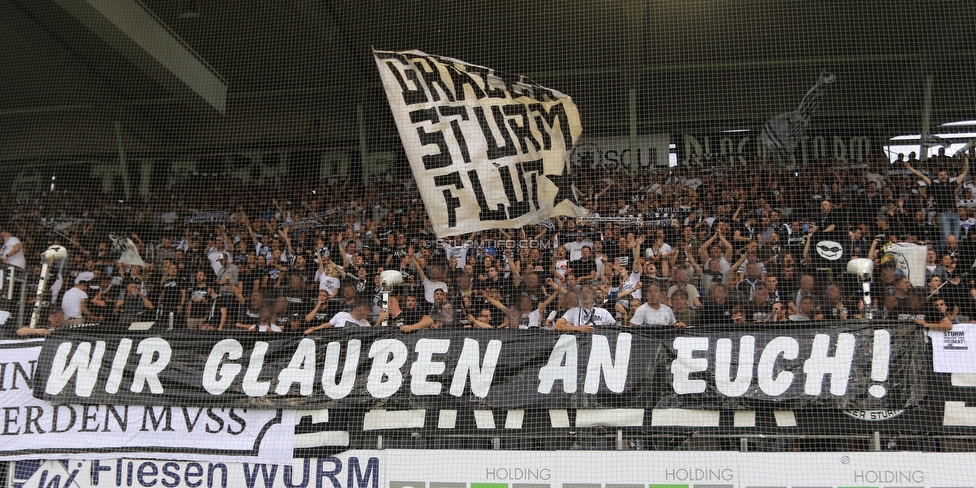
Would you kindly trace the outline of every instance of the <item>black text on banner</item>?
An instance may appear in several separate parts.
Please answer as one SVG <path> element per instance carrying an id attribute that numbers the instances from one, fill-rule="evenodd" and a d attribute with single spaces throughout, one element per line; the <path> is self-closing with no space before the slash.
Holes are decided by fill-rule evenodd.
<path id="1" fill-rule="evenodd" d="M 582 133 L 579 114 L 571 98 L 557 91 L 543 87 L 521 76 L 511 76 L 455 59 L 430 55 L 418 51 L 398 52 L 374 51 L 374 55 L 407 156 L 437 236 L 441 237 L 491 228 L 520 227 L 560 215 L 582 216 L 588 213 L 576 203 L 567 161 L 569 152 Z"/>

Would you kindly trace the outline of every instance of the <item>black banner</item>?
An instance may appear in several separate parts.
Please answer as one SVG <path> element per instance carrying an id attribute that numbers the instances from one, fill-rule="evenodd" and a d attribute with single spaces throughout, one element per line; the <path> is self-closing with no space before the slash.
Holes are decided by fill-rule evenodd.
<path id="1" fill-rule="evenodd" d="M 671 361 L 672 391 L 659 405 L 668 407 L 738 409 L 760 408 L 772 401 L 795 408 L 828 407 L 855 409 L 901 408 L 918 404 L 924 392 L 917 367 L 925 340 L 924 332 L 914 324 L 889 327 L 880 327 L 873 325 L 802 329 L 789 329 L 787 334 L 771 329 L 719 333 L 694 330 L 675 338 L 671 345 L 675 358 Z"/>
<path id="2" fill-rule="evenodd" d="M 55 403 L 82 403 L 219 406 L 249 408 L 378 408 L 401 411 L 413 408 L 474 410 L 486 408 L 716 408 L 731 409 L 828 407 L 850 409 L 902 409 L 917 403 L 924 391 L 914 370 L 925 335 L 912 324 L 884 326 L 874 324 L 824 327 L 808 330 L 729 331 L 700 329 L 684 334 L 649 328 L 604 328 L 593 334 L 564 334 L 542 331 L 427 331 L 407 335 L 388 328 L 331 329 L 310 337 L 297 335 L 168 333 L 164 335 L 101 335 L 84 332 L 57 334 L 45 341 L 35 377 L 34 396 Z"/>

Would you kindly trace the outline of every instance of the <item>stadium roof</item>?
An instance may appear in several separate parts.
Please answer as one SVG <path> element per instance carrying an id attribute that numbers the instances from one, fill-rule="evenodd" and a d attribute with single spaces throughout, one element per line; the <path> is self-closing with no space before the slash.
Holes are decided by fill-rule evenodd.
<path id="1" fill-rule="evenodd" d="M 814 120 L 814 125 L 836 132 L 883 138 L 921 132 L 929 79 L 931 126 L 976 117 L 976 12 L 967 1 L 684 1 L 662 0 L 622 1 L 303 1 L 144 0 L 146 8 L 209 67 L 213 79 L 226 84 L 226 99 L 220 108 L 162 67 L 156 54 L 125 41 L 94 10 L 134 4 L 125 0 L 0 0 L 0 160 L 80 155 L 112 155 L 121 143 L 130 152 L 162 153 L 180 150 L 321 144 L 358 144 L 360 119 L 370 142 L 396 134 L 369 48 L 396 50 L 419 49 L 526 76 L 572 96 L 579 106 L 585 135 L 629 135 L 631 107 L 637 112 L 638 133 L 698 133 L 747 128 L 757 131 L 768 118 L 794 109 L 823 70 L 837 75 Z"/>

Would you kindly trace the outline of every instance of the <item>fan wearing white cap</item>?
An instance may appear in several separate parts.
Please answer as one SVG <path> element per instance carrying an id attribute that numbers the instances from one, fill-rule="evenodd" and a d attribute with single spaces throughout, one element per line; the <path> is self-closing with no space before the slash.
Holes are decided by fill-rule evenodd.
<path id="1" fill-rule="evenodd" d="M 77 284 L 82 281 L 94 281 L 95 277 L 94 273 L 89 271 L 84 271 L 79 273 L 77 277 L 75 278 L 74 283 Z"/>
<path id="2" fill-rule="evenodd" d="M 100 322 L 103 317 L 97 317 L 90 312 L 88 308 L 88 296 L 87 291 L 90 280 L 84 279 L 78 279 L 73 287 L 63 295 L 61 305 L 64 313 L 65 325 L 77 325 L 89 322 Z M 92 302 L 100 306 L 105 306 L 104 302 L 98 304 L 99 298 Z"/>

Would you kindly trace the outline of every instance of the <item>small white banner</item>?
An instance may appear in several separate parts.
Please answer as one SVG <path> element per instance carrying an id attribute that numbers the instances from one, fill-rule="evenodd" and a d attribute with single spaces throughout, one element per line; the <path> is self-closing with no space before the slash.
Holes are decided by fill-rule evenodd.
<path id="1" fill-rule="evenodd" d="M 437 237 L 467 233 L 489 228 L 510 228 L 533 224 L 555 216 L 583 216 L 589 213 L 576 202 L 568 158 L 582 131 L 578 110 L 569 96 L 537 84 L 522 76 L 511 76 L 455 59 L 427 54 L 418 51 L 392 52 L 374 50 L 374 55 L 406 153 Z"/>
<path id="2" fill-rule="evenodd" d="M 959 373 L 976 374 L 976 324 L 954 324 L 951 330 L 945 331 L 930 330 L 928 333 L 932 341 L 933 351 L 933 370 L 938 373 Z"/>
<path id="3" fill-rule="evenodd" d="M 8 460 L 84 458 L 89 459 L 114 459 L 120 456 L 166 459 L 220 461 L 224 462 L 260 460 L 273 463 L 290 463 L 293 458 L 295 419 L 295 410 L 265 410 L 219 407 L 190 407 L 184 406 L 146 407 L 135 405 L 102 405 L 54 404 L 32 397 L 34 374 L 43 341 L 0 341 L 0 404 L 2 408 L 0 459 Z"/>

